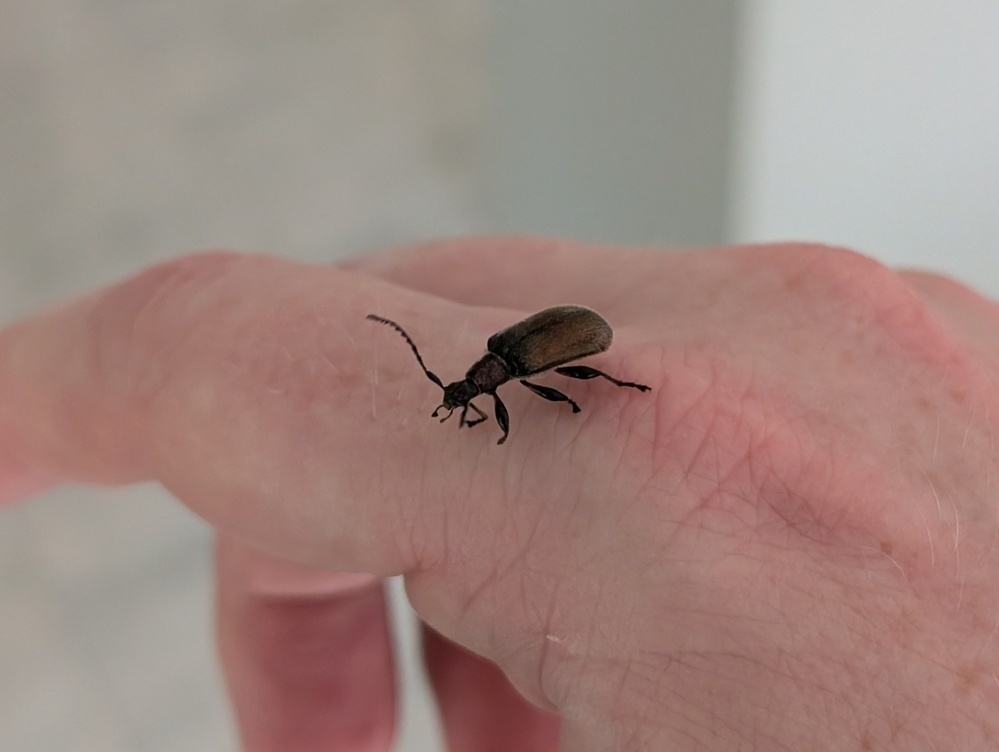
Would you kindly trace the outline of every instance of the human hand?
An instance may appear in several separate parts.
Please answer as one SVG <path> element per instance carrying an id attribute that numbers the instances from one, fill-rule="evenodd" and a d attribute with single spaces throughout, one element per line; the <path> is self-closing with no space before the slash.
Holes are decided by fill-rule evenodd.
<path id="1" fill-rule="evenodd" d="M 993 749 L 999 728 L 993 711 L 999 698 L 996 467 L 995 431 L 999 309 L 965 288 L 926 274 L 900 275 L 846 251 L 769 246 L 671 254 L 502 238 L 433 245 L 345 270 L 224 254 L 193 257 L 157 267 L 128 282 L 12 326 L 0 334 L 0 495 L 9 500 L 68 479 L 108 484 L 157 479 L 219 530 L 219 643 L 247 750 L 386 750 L 395 703 L 380 577 L 404 573 L 412 605 L 429 626 L 426 660 L 452 750 L 554 750 L 559 717 L 564 751 L 720 749 Z M 402 322 L 445 382 L 463 374 L 493 332 L 544 306 L 568 302 L 589 305 L 615 327 L 615 346 L 590 362 L 620 377 L 653 385 L 651 395 L 575 380 L 564 387 L 584 410 L 578 416 L 513 384 L 503 388 L 513 426 L 502 448 L 494 421 L 467 431 L 426 417 L 440 399 L 396 334 L 363 319 L 373 312 Z M 493 663 L 538 707 L 520 701 Z"/>

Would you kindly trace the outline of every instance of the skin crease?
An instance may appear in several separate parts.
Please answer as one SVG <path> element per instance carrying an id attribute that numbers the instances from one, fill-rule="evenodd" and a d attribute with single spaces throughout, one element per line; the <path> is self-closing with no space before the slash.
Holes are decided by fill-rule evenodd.
<path id="1" fill-rule="evenodd" d="M 327 269 L 229 253 L 195 255 L 155 267 L 126 282 L 12 325 L 0 333 L 0 498 L 11 501 L 68 479 L 113 485 L 155 478 L 218 530 L 218 644 L 244 747 L 253 752 L 329 749 L 372 752 L 390 749 L 396 700 L 381 577 L 404 573 L 411 602 L 428 627 L 424 653 L 451 750 L 623 751 L 666 750 L 992 750 L 999 739 L 999 502 L 996 440 L 999 307 L 957 283 L 926 273 L 897 273 L 853 252 L 816 246 L 759 246 L 667 253 L 523 237 L 439 242 Z M 500 448 L 495 420 L 467 430 L 427 418 L 440 397 L 397 334 L 363 318 L 372 312 L 401 322 L 444 382 L 458 378 L 481 353 L 488 335 L 535 311 L 563 302 L 592 306 L 615 327 L 614 346 L 586 362 L 620 378 L 649 383 L 651 394 L 548 375 L 536 380 L 567 392 L 583 408 L 579 416 L 512 383 L 500 389 L 511 415 L 511 438 Z"/>

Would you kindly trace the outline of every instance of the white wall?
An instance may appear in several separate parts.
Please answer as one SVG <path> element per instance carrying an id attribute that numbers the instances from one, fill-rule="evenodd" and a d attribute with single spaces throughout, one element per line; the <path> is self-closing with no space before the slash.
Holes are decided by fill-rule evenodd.
<path id="1" fill-rule="evenodd" d="M 895 264 L 926 266 L 946 270 L 994 294 L 999 293 L 999 2 L 992 0 L 753 0 L 745 5 L 735 127 L 736 142 L 730 231 L 735 240 L 805 238 L 848 245 Z"/>

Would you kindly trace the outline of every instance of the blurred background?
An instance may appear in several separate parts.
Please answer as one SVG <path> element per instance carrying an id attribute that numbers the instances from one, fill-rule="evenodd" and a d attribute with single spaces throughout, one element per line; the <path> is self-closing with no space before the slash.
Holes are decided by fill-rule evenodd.
<path id="1" fill-rule="evenodd" d="M 546 0 L 288 0 L 279 4 L 254 0 L 37 0 L 31 4 L 0 0 L 0 315 L 3 321 L 180 253 L 210 246 L 263 250 L 318 263 L 398 242 L 469 233 L 517 231 L 666 246 L 794 238 L 848 245 L 891 263 L 935 267 L 999 295 L 999 4 L 992 0 L 839 0 Z M 0 750 L 136 752 L 237 749 L 212 650 L 210 536 L 204 525 L 153 486 L 112 491 L 69 487 L 0 514 Z M 408 614 L 399 606 L 407 697 L 400 750 L 435 750 L 435 724 L 416 664 Z"/>

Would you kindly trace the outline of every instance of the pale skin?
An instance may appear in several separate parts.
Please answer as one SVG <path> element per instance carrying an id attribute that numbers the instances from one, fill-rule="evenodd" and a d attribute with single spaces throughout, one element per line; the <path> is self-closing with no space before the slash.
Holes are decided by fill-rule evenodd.
<path id="1" fill-rule="evenodd" d="M 426 624 L 426 659 L 451 749 L 592 752 L 655 750 L 993 750 L 999 737 L 999 306 L 965 287 L 931 274 L 895 272 L 850 251 L 775 245 L 682 253 L 579 246 L 566 241 L 496 238 L 432 244 L 341 267 L 311 267 L 260 256 L 202 254 L 164 264 L 123 283 L 14 324 L 0 333 L 0 496 L 10 502 L 69 479 L 111 486 L 155 478 L 218 531 L 218 645 L 244 748 L 252 752 L 328 749 L 379 752 L 390 749 L 395 703 L 381 577 L 404 574 L 411 603 Z M 567 392 L 583 409 L 577 416 L 513 383 L 501 389 L 511 417 L 510 439 L 498 448 L 496 421 L 462 429 L 428 417 L 441 398 L 397 334 L 364 318 L 371 312 L 401 322 L 444 382 L 458 378 L 482 353 L 487 336 L 532 312 L 564 302 L 597 309 L 616 329 L 612 349 L 585 362 L 620 378 L 650 384 L 651 394 L 547 374 L 534 380 Z"/>

